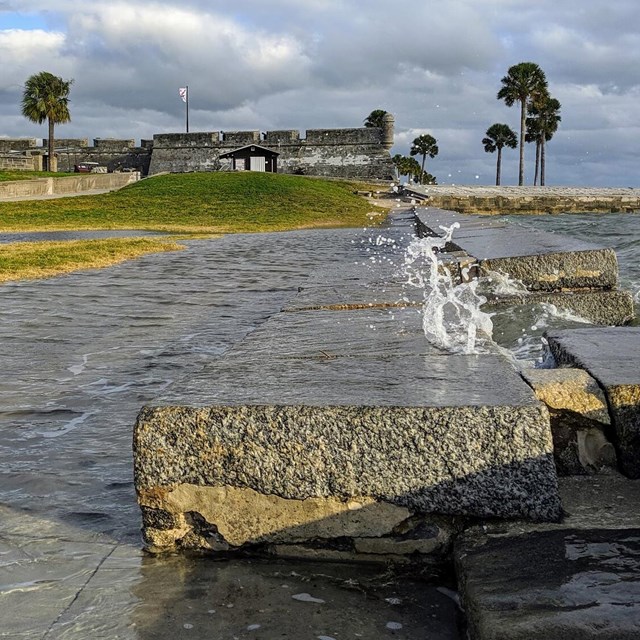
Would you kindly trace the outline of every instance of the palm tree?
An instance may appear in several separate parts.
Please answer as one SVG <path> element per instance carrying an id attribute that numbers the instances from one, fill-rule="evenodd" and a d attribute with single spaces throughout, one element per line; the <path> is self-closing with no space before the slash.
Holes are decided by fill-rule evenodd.
<path id="1" fill-rule="evenodd" d="M 368 128 L 383 128 L 384 124 L 384 116 L 386 116 L 388 112 L 384 110 L 380 109 L 376 109 L 370 113 L 367 117 L 364 122 L 364 126 Z"/>
<path id="2" fill-rule="evenodd" d="M 540 160 L 540 134 L 538 130 L 538 123 L 537 118 L 527 117 L 526 120 L 526 128 L 525 141 L 528 143 L 536 143 L 535 167 L 534 182 L 533 181 L 534 186 L 538 184 Z"/>
<path id="3" fill-rule="evenodd" d="M 396 154 L 392 157 L 392 161 L 396 168 L 399 176 L 407 176 L 410 182 L 414 176 L 420 176 L 421 173 L 421 169 L 420 165 L 415 158 L 411 157 L 403 156 L 400 154 Z M 424 174 L 429 177 L 429 183 L 435 184 L 435 178 L 429 174 Z"/>
<path id="4" fill-rule="evenodd" d="M 485 151 L 489 153 L 498 152 L 497 158 L 496 181 L 496 185 L 500 186 L 501 166 L 501 160 L 502 150 L 505 146 L 511 148 L 517 148 L 517 137 L 515 132 L 506 124 L 497 123 L 490 126 L 486 132 L 486 136 L 482 141 Z"/>
<path id="5" fill-rule="evenodd" d="M 28 78 L 25 84 L 21 106 L 23 115 L 28 119 L 39 124 L 48 121 L 48 169 L 51 171 L 55 170 L 54 153 L 54 125 L 71 121 L 70 113 L 68 108 L 70 87 L 74 80 L 66 81 L 48 72 L 43 71 Z"/>
<path id="6" fill-rule="evenodd" d="M 432 136 L 428 134 L 424 134 L 414 139 L 410 152 L 410 156 L 422 155 L 421 174 L 420 182 L 423 182 L 425 160 L 427 156 L 434 158 L 439 152 L 436 139 Z"/>
<path id="7" fill-rule="evenodd" d="M 509 108 L 516 102 L 520 103 L 521 109 L 519 145 L 520 149 L 519 170 L 519 185 L 524 185 L 524 144 L 526 112 L 528 103 L 547 91 L 547 82 L 545 74 L 539 66 L 532 62 L 523 62 L 509 67 L 508 74 L 501 79 L 502 87 L 497 95 L 497 99 L 503 99 Z"/>
<path id="8" fill-rule="evenodd" d="M 398 176 L 405 175 L 407 173 L 403 170 L 405 166 L 406 157 L 398 153 L 394 155 L 391 159 L 393 164 L 397 170 Z"/>
<path id="9" fill-rule="evenodd" d="M 407 156 L 405 165 L 407 174 L 410 178 L 416 176 L 416 181 L 422 184 L 429 184 L 433 185 L 437 184 L 436 177 L 424 170 L 415 158 Z"/>
<path id="10" fill-rule="evenodd" d="M 552 139 L 558 128 L 561 118 L 560 113 L 561 105 L 558 100 L 545 93 L 528 105 L 528 116 L 526 120 L 527 132 L 526 138 L 528 142 L 536 142 L 536 170 L 534 184 L 537 184 L 538 170 L 538 165 L 540 168 L 540 182 L 541 186 L 545 186 L 545 168 L 546 142 Z"/>

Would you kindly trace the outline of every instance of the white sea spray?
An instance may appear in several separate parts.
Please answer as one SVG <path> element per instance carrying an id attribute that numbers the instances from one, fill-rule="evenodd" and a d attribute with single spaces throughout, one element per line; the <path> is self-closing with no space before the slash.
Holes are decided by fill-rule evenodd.
<path id="1" fill-rule="evenodd" d="M 419 288 L 423 291 L 422 317 L 424 334 L 429 342 L 445 350 L 456 353 L 472 354 L 481 352 L 483 340 L 492 336 L 492 323 L 490 314 L 482 311 L 481 306 L 486 302 L 486 298 L 478 293 L 478 280 L 456 283 L 449 268 L 437 258 L 451 240 L 454 230 L 460 227 L 458 222 L 448 227 L 441 227 L 445 236 L 416 238 L 407 247 L 402 270 L 408 286 Z"/>

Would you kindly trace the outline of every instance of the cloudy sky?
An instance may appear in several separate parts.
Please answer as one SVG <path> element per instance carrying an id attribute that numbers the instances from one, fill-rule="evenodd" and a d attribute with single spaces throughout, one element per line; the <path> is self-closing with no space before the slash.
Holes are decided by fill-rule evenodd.
<path id="1" fill-rule="evenodd" d="M 495 154 L 485 154 L 481 141 L 487 128 L 498 121 L 519 129 L 518 107 L 509 108 L 495 98 L 508 67 L 523 61 L 535 61 L 546 72 L 551 92 L 562 104 L 562 124 L 548 147 L 547 184 L 640 187 L 640 3 L 636 0 L 393 0 L 134 0 L 0 0 L 0 137 L 44 137 L 47 129 L 27 122 L 18 110 L 22 87 L 28 75 L 44 70 L 74 81 L 71 97 L 72 122 L 57 129 L 58 137 L 149 138 L 155 133 L 184 130 L 184 105 L 178 97 L 178 87 L 189 86 L 191 131 L 357 127 L 371 110 L 379 108 L 392 112 L 397 120 L 394 153 L 408 154 L 411 141 L 423 132 L 436 136 L 441 153 L 426 166 L 442 183 L 491 184 L 495 179 Z M 517 184 L 517 151 L 505 150 L 502 184 Z M 527 146 L 526 180 L 532 180 L 533 146 Z"/>

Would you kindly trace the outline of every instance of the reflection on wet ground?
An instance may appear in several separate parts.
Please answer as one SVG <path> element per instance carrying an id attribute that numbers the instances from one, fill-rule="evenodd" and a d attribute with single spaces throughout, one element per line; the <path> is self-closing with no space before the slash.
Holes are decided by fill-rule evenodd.
<path id="1" fill-rule="evenodd" d="M 92 230 L 84 231 L 71 230 L 67 231 L 28 232 L 20 233 L 6 233 L 0 234 L 0 244 L 7 244 L 17 242 L 33 242 L 56 241 L 82 240 L 112 238 L 133 237 L 166 235 L 165 233 L 145 230 Z"/>
<path id="2" fill-rule="evenodd" d="M 350 229 L 258 235 L 241 235 L 189 243 L 187 251 L 152 255 L 105 270 L 77 273 L 52 279 L 7 284 L 0 288 L 0 337 L 3 373 L 0 388 L 0 637 L 39 639 L 205 637 L 319 638 L 340 637 L 424 637 L 427 622 L 436 638 L 457 638 L 452 622 L 456 605 L 433 588 L 407 582 L 405 589 L 390 579 L 374 588 L 344 592 L 345 581 L 357 578 L 352 567 L 335 568 L 337 575 L 325 579 L 317 569 L 305 569 L 312 577 L 286 574 L 292 567 L 194 561 L 184 558 L 146 559 L 140 551 L 140 517 L 132 485 L 131 429 L 140 407 L 223 352 L 283 306 L 316 267 L 343 258 L 355 235 Z M 383 598 L 393 598 L 400 587 L 441 610 L 418 615 L 411 606 L 394 618 Z M 280 598 L 287 583 L 292 595 L 307 592 L 319 599 L 340 603 L 339 612 L 319 603 Z M 246 589 L 247 598 L 229 601 L 231 584 Z M 243 612 L 233 619 L 225 609 Z M 328 622 L 343 619 L 337 630 Z"/>

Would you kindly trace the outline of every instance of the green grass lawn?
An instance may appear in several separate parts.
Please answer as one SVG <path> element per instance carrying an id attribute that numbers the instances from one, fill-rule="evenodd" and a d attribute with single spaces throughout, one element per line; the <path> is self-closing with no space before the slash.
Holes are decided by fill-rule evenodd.
<path id="1" fill-rule="evenodd" d="M 0 231 L 83 229 L 136 229 L 225 233 L 271 231 L 318 227 L 362 226 L 372 223 L 367 214 L 376 209 L 364 199 L 353 193 L 363 185 L 354 182 L 330 181 L 290 175 L 247 172 L 230 173 L 212 172 L 207 173 L 173 174 L 149 178 L 117 191 L 106 194 L 49 200 L 0 203 Z"/>
<path id="2" fill-rule="evenodd" d="M 34 171 L 0 170 L 0 182 L 23 180 L 28 180 L 40 178 L 55 177 L 61 177 L 77 175 L 76 173 L 60 172 L 48 172 L 44 171 L 40 172 Z"/>
<path id="3" fill-rule="evenodd" d="M 379 223 L 384 217 L 385 210 L 373 206 L 353 191 L 365 188 L 361 183 L 323 180 L 297 176 L 248 172 L 244 173 L 200 173 L 164 175 L 146 179 L 120 190 L 106 194 L 55 199 L 0 203 L 0 232 L 61 230 L 114 229 L 161 230 L 186 234 L 194 239 L 200 234 L 278 231 L 304 228 L 370 226 Z M 59 242 L 15 243 L 0 246 L 0 281 L 46 277 L 82 269 L 103 267 L 147 253 L 180 249 L 172 239 L 119 238 L 115 239 Z"/>

